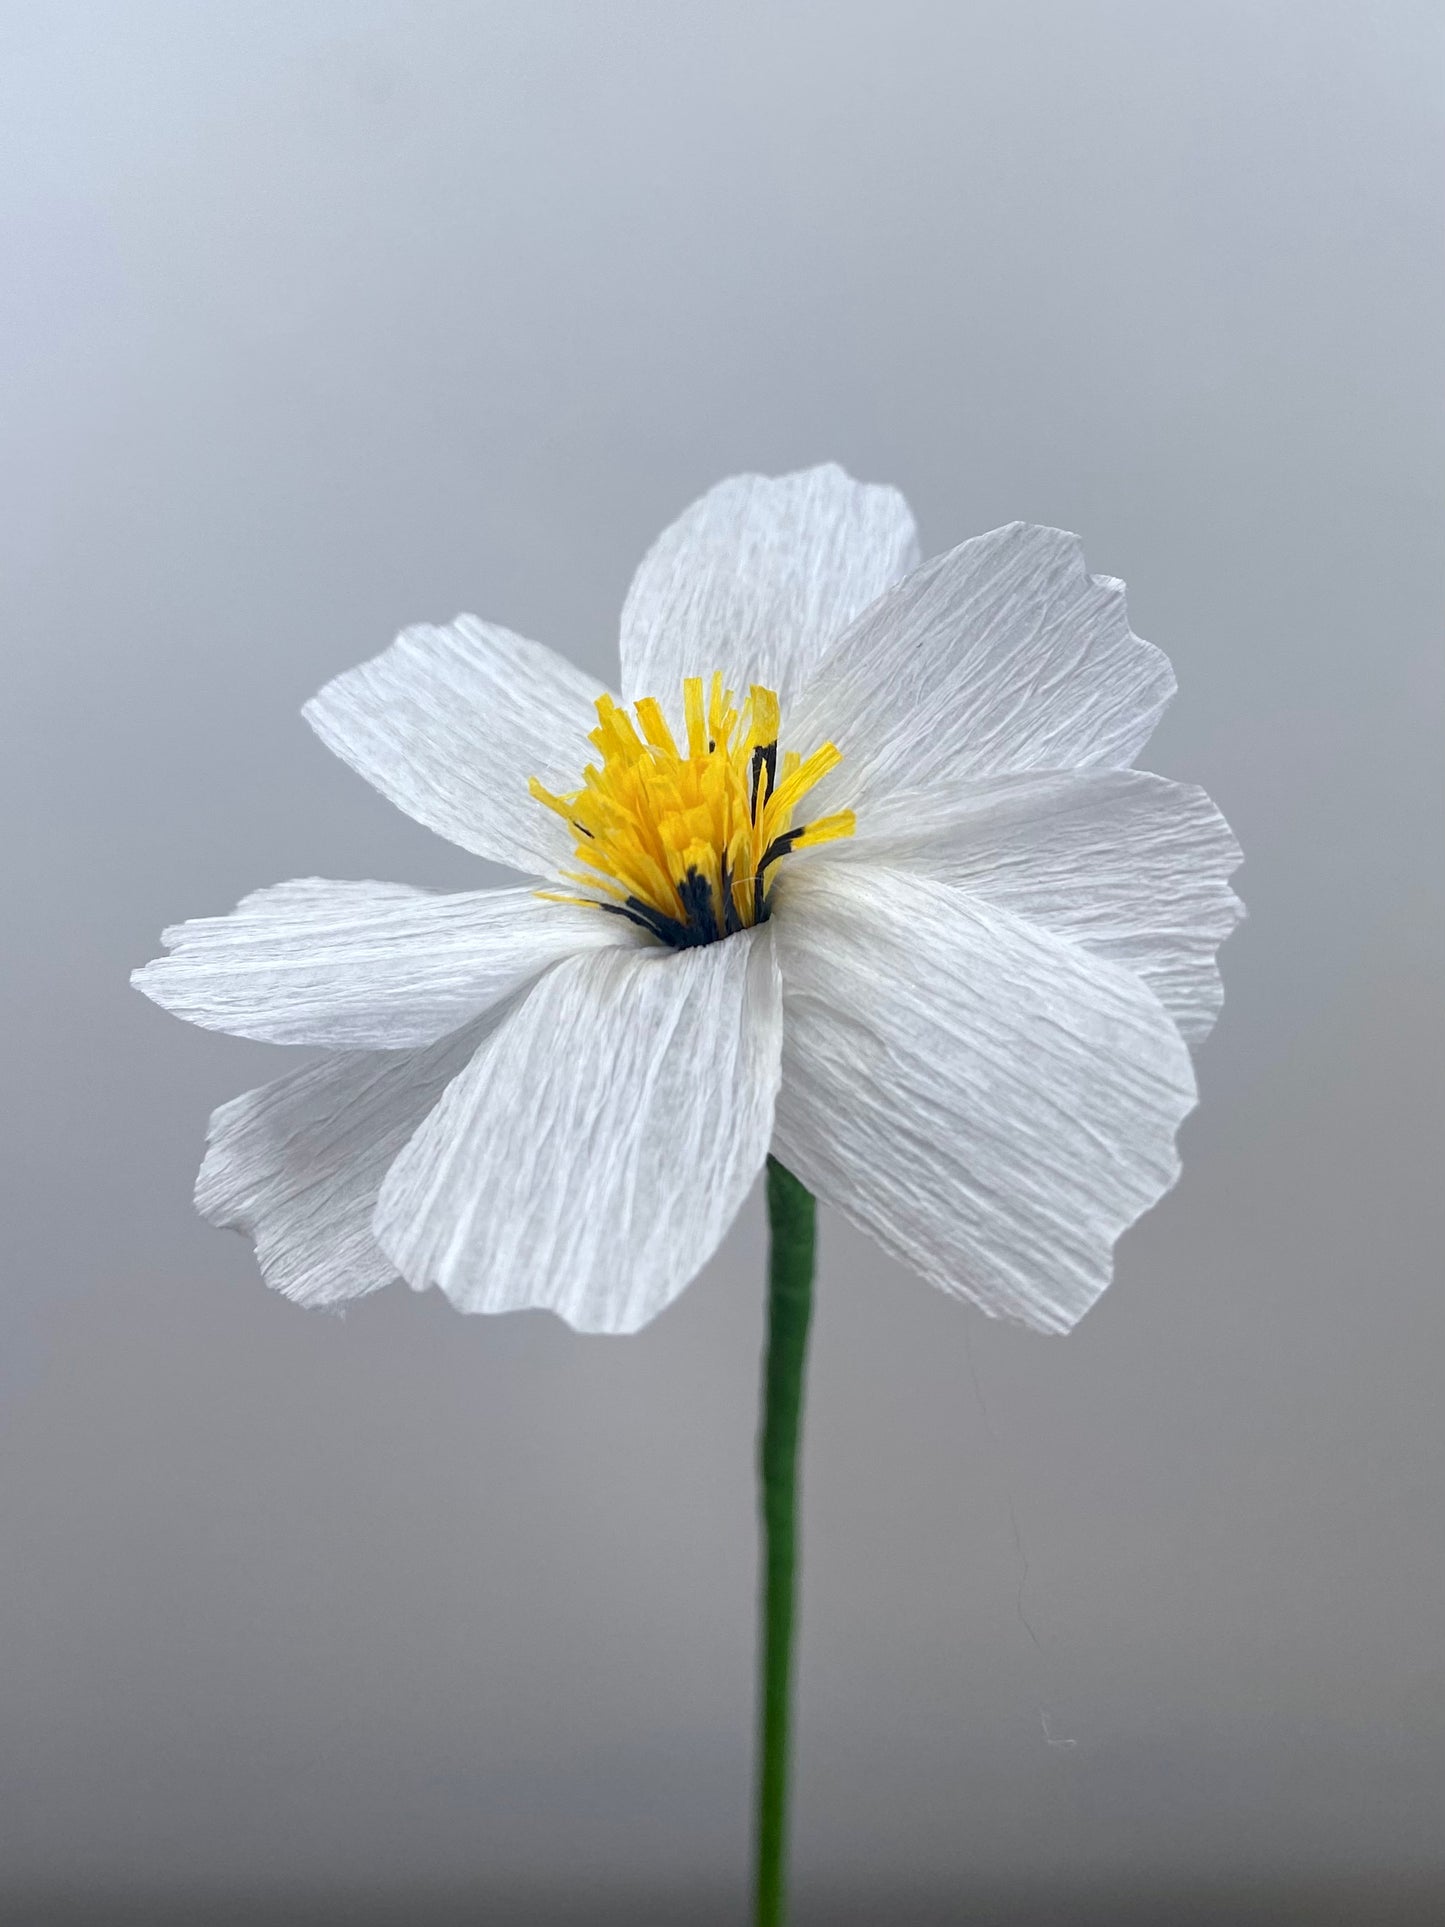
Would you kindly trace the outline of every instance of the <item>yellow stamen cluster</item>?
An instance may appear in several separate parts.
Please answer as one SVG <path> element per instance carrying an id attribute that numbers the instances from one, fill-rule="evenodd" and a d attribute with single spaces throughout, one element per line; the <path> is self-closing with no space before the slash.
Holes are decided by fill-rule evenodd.
<path id="1" fill-rule="evenodd" d="M 635 703 L 636 719 L 607 695 L 597 700 L 598 726 L 590 735 L 601 762 L 587 766 L 581 790 L 558 797 L 532 778 L 530 792 L 574 829 L 579 870 L 567 876 L 591 893 L 579 900 L 624 914 L 676 948 L 710 942 L 767 919 L 770 866 L 789 851 L 854 833 L 853 811 L 837 812 L 794 827 L 793 815 L 804 797 L 842 758 L 830 742 L 803 758 L 794 750 L 778 755 L 779 701 L 774 691 L 754 685 L 740 712 L 718 673 L 705 696 L 701 677 L 683 680 L 686 748 L 680 751 L 657 700 L 648 697 Z"/>

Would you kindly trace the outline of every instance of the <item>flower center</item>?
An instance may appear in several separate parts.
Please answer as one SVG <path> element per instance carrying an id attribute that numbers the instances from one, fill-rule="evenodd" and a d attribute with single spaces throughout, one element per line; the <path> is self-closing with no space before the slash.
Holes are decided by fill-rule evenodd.
<path id="1" fill-rule="evenodd" d="M 566 876 L 589 891 L 580 900 L 627 917 L 673 948 L 706 944 L 768 919 L 771 866 L 794 849 L 853 834 L 855 813 L 847 809 L 794 825 L 794 815 L 803 798 L 842 758 L 836 746 L 827 742 L 804 759 L 794 750 L 778 753 L 779 700 L 774 691 L 754 684 L 740 711 L 717 673 L 705 698 L 702 678 L 683 680 L 686 748 L 679 749 L 656 698 L 636 702 L 636 719 L 607 695 L 597 699 L 598 726 L 590 735 L 601 761 L 587 767 L 580 790 L 558 797 L 531 778 L 531 795 L 566 820 L 576 836 L 576 859 L 583 868 Z"/>

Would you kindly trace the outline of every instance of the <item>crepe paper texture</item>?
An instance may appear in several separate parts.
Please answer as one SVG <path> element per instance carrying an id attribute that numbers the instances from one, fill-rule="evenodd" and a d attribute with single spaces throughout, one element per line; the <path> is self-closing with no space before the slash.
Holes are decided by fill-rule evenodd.
<path id="1" fill-rule="evenodd" d="M 303 1306 L 334 1306 L 401 1277 L 469 1312 L 547 1308 L 582 1332 L 632 1333 L 661 1312 L 708 1261 L 765 1164 L 771 1260 L 758 1465 L 762 1537 L 754 1915 L 758 1927 L 785 1922 L 791 1678 L 796 1599 L 798 1458 L 819 1196 L 925 1279 L 987 1312 L 1049 1332 L 1066 1332 L 1109 1284 L 1116 1240 L 1177 1178 L 1176 1131 L 1196 1100 L 1189 1048 L 1207 1035 L 1222 1001 L 1215 954 L 1243 910 L 1227 884 L 1240 851 L 1204 793 L 1131 768 L 1175 687 L 1167 659 L 1129 630 L 1122 583 L 1088 573 L 1075 536 L 1014 523 L 923 563 L 903 497 L 826 466 L 782 477 L 738 476 L 715 487 L 664 532 L 640 566 L 622 611 L 619 696 L 537 643 L 471 616 L 406 630 L 385 653 L 331 681 L 303 712 L 325 743 L 407 813 L 472 852 L 533 878 L 521 887 L 439 895 L 392 883 L 296 879 L 162 934 L 167 954 L 133 976 L 156 1003 L 209 1029 L 322 1050 L 322 1058 L 215 1111 L 195 1199 L 208 1220 L 249 1233 L 267 1282 Z"/>
<path id="2" fill-rule="evenodd" d="M 472 1312 L 547 1307 L 581 1331 L 632 1332 L 662 1311 L 711 1257 L 769 1156 L 921 1277 L 988 1312 L 1049 1332 L 1067 1331 L 1108 1285 L 1116 1240 L 1178 1176 L 1175 1133 L 1196 1100 L 1190 1057 L 1222 1002 L 1215 953 L 1242 911 L 1228 883 L 1240 851 L 1202 791 L 1132 769 L 1175 686 L 1166 657 L 1130 632 L 1121 583 L 1089 573 L 1074 535 L 1016 522 L 920 563 L 913 519 L 901 495 L 826 466 L 781 477 L 738 476 L 709 491 L 660 537 L 640 566 L 622 610 L 619 690 L 612 693 L 547 648 L 471 616 L 407 630 L 382 654 L 330 682 L 304 710 L 321 740 L 401 808 L 451 840 L 532 880 L 517 887 L 443 895 L 391 883 L 304 879 L 253 893 L 229 914 L 178 925 L 133 981 L 158 1004 L 206 1027 L 326 1053 L 214 1112 L 196 1200 L 207 1219 L 248 1233 L 267 1281 L 301 1305 L 332 1306 L 401 1277 Z"/>

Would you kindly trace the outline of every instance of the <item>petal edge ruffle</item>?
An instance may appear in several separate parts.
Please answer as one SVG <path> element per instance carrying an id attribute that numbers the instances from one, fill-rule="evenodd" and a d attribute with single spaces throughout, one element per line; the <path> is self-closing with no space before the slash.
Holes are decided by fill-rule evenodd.
<path id="1" fill-rule="evenodd" d="M 1090 954 L 1132 970 L 1154 991 L 1191 1045 L 1207 1037 L 1224 999 L 1216 952 L 1245 913 L 1228 880 L 1242 859 L 1239 845 L 1223 816 L 1202 789 L 1128 769 L 1007 776 L 960 787 L 956 793 L 891 798 L 878 826 L 827 847 L 828 859 L 893 867 L 956 888 L 1077 943 Z M 887 822 L 907 826 L 889 836 Z"/>
<path id="2" fill-rule="evenodd" d="M 671 1302 L 713 1253 L 765 1159 L 772 1132 L 782 1044 L 781 993 L 767 928 L 687 951 L 605 951 L 570 959 L 541 981 L 454 1082 L 387 1174 L 373 1223 L 377 1240 L 415 1288 L 437 1284 L 462 1311 L 551 1310 L 579 1331 L 635 1332 Z"/>
<path id="3" fill-rule="evenodd" d="M 799 1179 L 921 1276 L 991 1313 L 1052 1333 L 1068 1330 L 1110 1283 L 1114 1242 L 1174 1183 L 1180 1169 L 1174 1134 L 1196 1100 L 1189 1050 L 1158 1001 L 1139 979 L 1015 918 L 938 884 L 893 872 L 818 862 L 780 882 L 776 927 L 785 1003 L 784 1075 L 777 1111 L 777 1153 Z"/>
<path id="4" fill-rule="evenodd" d="M 623 689 L 628 701 L 651 695 L 671 709 L 685 676 L 708 676 L 719 670 L 741 698 L 753 682 L 775 689 L 786 706 L 826 650 L 855 617 L 918 562 L 917 532 L 907 502 L 895 488 L 857 482 L 835 463 L 776 477 L 748 474 L 732 477 L 709 490 L 662 533 L 639 565 L 623 608 L 620 639 Z"/>
<path id="5" fill-rule="evenodd" d="M 412 818 L 473 853 L 530 875 L 553 876 L 570 864 L 570 844 L 563 824 L 534 800 L 527 785 L 534 775 L 550 790 L 574 789 L 593 751 L 588 741 L 601 685 L 555 652 L 494 624 L 463 614 L 446 626 L 420 625 L 407 629 L 381 654 L 333 679 L 303 707 L 303 716 L 327 747 Z"/>
<path id="6" fill-rule="evenodd" d="M 380 1187 L 390 1165 L 456 1074 L 464 1067 L 493 1020 L 487 1020 L 424 1051 L 329 1055 L 217 1107 L 209 1122 L 206 1154 L 196 1181 L 195 1202 L 201 1216 L 218 1227 L 239 1230 L 251 1240 L 265 1282 L 290 1300 L 308 1308 L 328 1308 L 376 1290 L 395 1279 L 396 1270 L 372 1236 L 371 1221 Z"/>
<path id="7" fill-rule="evenodd" d="M 551 965 L 576 951 L 636 942 L 631 926 L 595 907 L 545 900 L 529 889 L 440 894 L 395 884 L 304 878 L 251 893 L 227 916 L 190 920 L 162 932 L 169 953 L 133 972 L 132 983 L 159 1006 L 200 1026 L 267 1042 L 342 1050 L 412 1049 L 425 1046 L 487 1012 Z"/>
<path id="8" fill-rule="evenodd" d="M 799 703 L 794 727 L 800 741 L 833 740 L 844 758 L 815 798 L 819 808 L 854 807 L 865 831 L 871 809 L 898 793 L 944 790 L 1004 773 L 1127 766 L 1143 747 L 1175 688 L 1168 658 L 1130 630 L 1121 582 L 1088 574 L 1078 537 L 1058 530 L 1018 522 L 961 544 L 917 569 L 873 603 L 823 658 Z"/>

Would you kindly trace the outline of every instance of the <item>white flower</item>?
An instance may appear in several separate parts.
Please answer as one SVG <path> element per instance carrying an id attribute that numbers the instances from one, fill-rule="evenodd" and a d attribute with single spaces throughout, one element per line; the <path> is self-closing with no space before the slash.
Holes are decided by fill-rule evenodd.
<path id="1" fill-rule="evenodd" d="M 1176 1179 L 1175 1131 L 1196 1100 L 1188 1046 L 1205 1036 L 1222 1000 L 1214 953 L 1242 911 L 1226 883 L 1240 852 L 1204 793 L 1130 768 L 1174 689 L 1167 658 L 1129 631 L 1121 583 L 1087 574 L 1076 537 L 1014 523 L 919 566 L 914 524 L 902 496 L 828 468 L 724 481 L 667 529 L 640 566 L 622 613 L 620 702 L 547 648 L 472 617 L 408 630 L 383 654 L 331 682 L 304 711 L 321 740 L 409 814 L 469 850 L 547 883 L 445 896 L 379 882 L 294 881 L 247 897 L 230 916 L 181 924 L 134 981 L 154 1001 L 199 1025 L 329 1053 L 215 1111 L 196 1195 L 206 1218 L 250 1233 L 267 1281 L 302 1305 L 335 1305 L 401 1276 L 471 1312 L 546 1306 L 581 1330 L 632 1332 L 663 1310 L 713 1253 L 771 1149 L 803 1183 L 925 1278 L 993 1314 L 1066 1331 L 1109 1283 L 1115 1241 Z"/>

